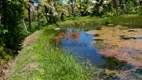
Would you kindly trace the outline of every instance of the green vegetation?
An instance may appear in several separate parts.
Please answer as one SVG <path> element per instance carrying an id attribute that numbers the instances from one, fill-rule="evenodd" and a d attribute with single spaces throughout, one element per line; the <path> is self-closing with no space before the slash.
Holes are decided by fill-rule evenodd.
<path id="1" fill-rule="evenodd" d="M 76 28 L 80 29 L 89 30 L 93 29 L 100 30 L 103 25 L 105 25 L 109 24 L 108 20 L 110 19 L 106 17 L 107 18 L 103 18 L 95 17 L 86 16 L 84 17 L 74 17 L 67 19 L 65 20 L 67 21 L 61 22 L 57 22 L 56 26 L 62 28 Z"/>
<path id="2" fill-rule="evenodd" d="M 142 28 L 142 21 L 141 23 L 142 19 L 142 16 L 138 15 L 120 15 L 122 16 L 112 17 L 111 19 L 112 23 L 116 25 L 121 25 L 131 28 Z"/>
<path id="3" fill-rule="evenodd" d="M 80 64 L 78 62 L 75 58 L 64 50 L 56 47 L 55 39 L 56 35 L 59 31 L 55 31 L 52 29 L 56 27 L 61 28 L 75 28 L 87 30 L 94 29 L 101 30 L 102 25 L 121 25 L 125 26 L 129 28 L 142 28 L 142 6 L 139 0 L 82 0 L 70 0 L 64 3 L 63 0 L 0 0 L 0 65 L 4 59 L 7 61 L 12 57 L 18 54 L 12 68 L 13 72 L 12 73 L 12 80 L 22 79 L 24 80 L 28 79 L 43 80 L 48 78 L 50 80 L 62 79 L 69 80 L 85 80 L 93 78 L 94 79 L 98 79 L 98 73 L 97 69 L 93 67 L 88 67 L 92 69 L 86 69 L 86 65 Z M 25 43 L 24 40 L 29 34 L 29 42 Z M 35 37 L 38 32 L 39 36 L 36 40 Z M 96 44 L 102 47 L 105 45 Z M 30 35 L 34 32 L 34 36 Z M 94 36 L 99 36 L 98 34 Z M 23 40 L 24 43 L 22 44 Z"/>
<path id="4" fill-rule="evenodd" d="M 0 2 L 0 6 L 3 6 L 1 7 L 0 8 L 0 15 L 1 19 L 0 22 L 1 20 L 0 29 L 0 46 L 2 53 L 0 53 L 1 55 L 0 59 L 3 58 L 8 57 L 9 55 L 13 56 L 11 55 L 19 52 L 17 51 L 21 49 L 21 45 L 20 45 L 24 37 L 22 33 L 21 33 L 23 29 L 19 25 L 21 22 L 23 11 L 23 1 L 19 0 L 12 1 L 8 0 L 9 1 L 5 0 L 1 0 Z"/>
<path id="5" fill-rule="evenodd" d="M 37 39 L 36 43 L 31 44 L 27 46 L 27 44 L 22 50 L 18 56 L 17 55 L 16 61 L 15 61 L 13 66 L 12 80 L 28 80 L 26 79 L 33 80 L 47 80 L 45 79 L 51 80 L 55 80 L 59 79 L 64 80 L 92 80 L 91 77 L 93 75 L 98 75 L 98 69 L 89 67 L 91 68 L 89 69 L 88 67 L 88 72 L 86 68 L 82 63 L 82 65 L 77 62 L 74 57 L 65 51 L 59 48 L 56 48 L 55 45 L 51 44 L 51 41 L 49 40 L 54 40 L 54 39 L 56 35 L 55 33 L 56 31 L 52 29 L 47 28 L 43 30 L 38 32 L 39 34 L 38 38 Z M 100 80 L 99 78 L 95 77 L 96 80 L 98 79 Z M 91 72 L 93 72 L 92 74 L 88 74 Z M 38 66 L 36 66 L 36 63 L 37 63 Z M 35 64 L 33 64 L 34 62 Z"/>

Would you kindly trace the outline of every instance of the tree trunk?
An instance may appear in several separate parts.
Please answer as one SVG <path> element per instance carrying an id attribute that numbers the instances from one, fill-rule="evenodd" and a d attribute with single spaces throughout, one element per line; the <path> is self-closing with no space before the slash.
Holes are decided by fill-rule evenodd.
<path id="1" fill-rule="evenodd" d="M 39 4 L 37 7 L 38 16 L 37 14 L 38 27 L 40 29 L 39 19 L 40 15 L 39 8 Z"/>
<path id="2" fill-rule="evenodd" d="M 30 4 L 28 4 L 28 15 L 29 25 L 29 29 L 31 33 L 31 24 L 30 13 Z"/>
<path id="3" fill-rule="evenodd" d="M 127 12 L 126 7 L 125 1 L 126 2 L 127 1 L 123 0 L 122 1 L 123 7 L 125 14 Z"/>
<path id="4" fill-rule="evenodd" d="M 45 4 L 44 6 L 45 12 L 46 22 L 47 20 L 46 24 L 48 24 L 48 15 L 47 17 L 48 10 Z"/>
<path id="5" fill-rule="evenodd" d="M 29 33 L 26 26 L 24 19 L 23 17 L 22 23 L 23 21 L 23 26 L 26 32 Z"/>
<path id="6" fill-rule="evenodd" d="M 118 17 L 118 4 L 117 0 L 113 0 L 113 4 L 116 10 L 116 14 Z"/>
<path id="7" fill-rule="evenodd" d="M 71 4 L 72 12 L 73 17 L 74 15 L 74 4 L 72 0 Z"/>
<path id="8" fill-rule="evenodd" d="M 2 6 L 3 13 L 6 13 L 7 1 L 8 0 L 4 0 L 2 1 L 2 5 L 3 7 Z M 3 17 L 2 20 L 3 18 L 2 22 L 4 25 L 4 29 L 6 29 L 6 16 L 8 15 L 4 14 L 1 16 Z"/>

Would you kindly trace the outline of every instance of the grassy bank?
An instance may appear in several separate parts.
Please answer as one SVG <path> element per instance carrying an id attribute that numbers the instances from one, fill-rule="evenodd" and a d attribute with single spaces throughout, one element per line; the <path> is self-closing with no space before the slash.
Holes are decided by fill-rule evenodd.
<path id="1" fill-rule="evenodd" d="M 142 28 L 142 16 L 140 15 L 120 15 L 122 16 L 113 17 L 110 19 L 113 24 L 117 25 L 121 25 L 131 28 Z"/>
<path id="2" fill-rule="evenodd" d="M 65 27 L 70 28 L 68 27 L 75 28 L 79 28 L 82 27 L 80 28 L 87 27 L 94 26 L 95 29 L 95 26 L 99 26 L 104 25 L 107 23 L 108 19 L 109 18 L 102 18 L 91 16 L 87 16 L 85 17 L 74 17 L 70 18 L 63 22 L 57 22 L 57 26 L 59 27 L 62 27 L 67 28 Z"/>
<path id="3" fill-rule="evenodd" d="M 52 29 L 47 28 L 38 32 L 34 33 L 26 39 L 27 41 L 24 42 L 24 47 L 20 52 L 13 64 L 12 69 L 11 77 L 9 77 L 13 80 L 51 80 L 91 80 L 91 75 L 93 75 L 94 74 L 89 75 L 88 72 L 88 71 L 83 65 L 79 64 L 75 58 L 68 53 L 67 53 L 63 50 L 59 48 L 56 48 L 55 45 L 51 44 L 55 41 L 56 32 L 57 34 L 58 32 Z M 97 71 L 95 68 L 96 76 L 98 76 Z M 35 40 L 36 39 L 32 37 L 37 37 L 37 39 Z M 98 79 L 97 77 L 95 78 Z M 94 70 L 93 71 L 94 73 Z"/>
<path id="4" fill-rule="evenodd" d="M 86 69 L 86 65 L 82 64 L 83 63 L 78 63 L 77 59 L 62 49 L 58 48 L 55 47 L 55 38 L 60 31 L 56 31 L 52 29 L 56 27 L 65 28 L 82 28 L 86 29 L 90 28 L 88 26 L 92 25 L 94 29 L 97 27 L 94 27 L 95 24 L 100 25 L 105 24 L 106 19 L 102 19 L 95 17 L 78 17 L 76 18 L 72 18 L 63 22 L 59 22 L 55 25 L 56 24 L 50 25 L 48 25 L 48 29 L 46 26 L 41 30 L 34 33 L 26 38 L 24 42 L 23 48 L 19 53 L 19 54 L 13 64 L 10 78 L 13 80 L 36 80 L 47 80 L 48 77 L 48 80 L 71 80 L 91 80 L 91 78 L 96 79 L 100 79 L 98 78 L 97 78 L 99 74 L 98 73 L 98 69 L 97 69 L 94 67 L 90 67 Z"/>
<path id="5" fill-rule="evenodd" d="M 124 15 L 109 17 L 101 18 L 92 16 L 80 17 L 76 17 L 70 18 L 67 20 L 63 22 L 59 22 L 57 23 L 59 27 L 70 27 L 81 28 L 79 27 L 86 29 L 86 27 L 89 28 L 91 26 L 93 26 L 93 28 L 91 27 L 93 29 L 95 29 L 102 26 L 103 25 L 112 24 L 125 26 L 131 28 L 142 28 L 142 16 L 140 15 L 134 14 L 130 14 L 128 15 Z"/>
<path id="6" fill-rule="evenodd" d="M 60 21 L 56 22 L 56 24 L 47 25 L 50 27 L 57 26 L 55 27 L 66 28 L 79 28 L 83 29 L 82 28 L 86 30 L 93 29 L 99 29 L 103 26 L 101 25 L 106 25 L 107 27 L 107 24 L 112 24 L 125 26 L 131 28 L 142 28 L 142 21 L 141 23 L 142 19 L 142 16 L 140 15 L 132 14 L 128 14 L 130 15 L 124 15 L 109 17 L 102 18 L 93 16 L 89 16 L 81 17 L 80 16 L 74 17 L 69 17 L 64 20 L 66 21 Z M 37 30 L 37 28 L 38 28 L 42 29 L 43 27 L 34 27 L 37 26 L 39 25 L 35 24 L 35 22 L 31 23 L 34 24 L 31 26 L 35 26 L 33 27 L 33 31 Z M 44 21 L 43 24 L 45 25 Z"/>

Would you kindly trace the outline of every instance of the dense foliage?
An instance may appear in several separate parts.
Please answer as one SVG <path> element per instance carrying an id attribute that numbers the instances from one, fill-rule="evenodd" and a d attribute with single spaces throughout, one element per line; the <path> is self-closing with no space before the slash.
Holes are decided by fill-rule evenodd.
<path id="1" fill-rule="evenodd" d="M 23 39 L 24 38 L 23 33 L 27 35 L 28 34 L 30 34 L 27 32 L 32 32 L 38 29 L 41 29 L 41 27 L 50 24 L 57 24 L 57 22 L 64 21 L 71 18 L 71 17 L 80 16 L 89 16 L 106 17 L 110 17 L 118 15 L 127 14 L 142 14 L 142 7 L 139 0 L 69 0 L 68 2 L 64 0 L 13 0 L 15 1 L 7 0 L 0 0 L 0 47 L 2 52 L 0 54 L 4 55 L 6 54 L 17 53 L 18 49 L 19 51 L 21 47 L 21 42 Z"/>
<path id="2" fill-rule="evenodd" d="M 89 16 L 106 17 L 110 17 L 118 15 L 127 14 L 140 14 L 142 13 L 141 8 L 140 1 L 138 0 L 68 0 L 70 1 L 66 0 L 25 0 L 25 21 L 27 25 L 28 25 L 31 30 L 29 31 L 35 31 L 36 29 L 40 29 L 41 27 L 49 24 L 53 24 L 58 22 L 59 21 L 64 21 L 71 17 L 82 16 Z"/>
<path id="3" fill-rule="evenodd" d="M 23 1 L 21 0 L 13 0 L 15 1 L 7 0 L 1 0 L 0 3 L 1 7 L 0 8 L 0 15 L 1 19 L 0 30 L 0 52 L 3 52 L 1 53 L 2 57 L 1 57 L 2 59 L 5 55 L 5 51 L 8 54 L 14 53 L 18 53 L 17 52 L 20 48 L 20 44 L 23 38 L 22 32 L 22 28 L 23 27 L 19 26 L 22 20 L 23 14 Z"/>

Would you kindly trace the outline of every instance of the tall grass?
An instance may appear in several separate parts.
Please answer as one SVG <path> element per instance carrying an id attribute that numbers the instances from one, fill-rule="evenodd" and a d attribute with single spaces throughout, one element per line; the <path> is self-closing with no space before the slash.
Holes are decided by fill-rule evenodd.
<path id="1" fill-rule="evenodd" d="M 57 27 L 66 28 L 72 28 L 83 29 L 87 30 L 96 29 L 101 29 L 102 25 L 106 25 L 108 23 L 109 19 L 110 18 L 101 18 L 93 16 L 86 16 L 84 17 L 80 17 L 70 18 L 67 20 L 63 22 L 59 22 L 57 23 Z"/>
<path id="2" fill-rule="evenodd" d="M 47 29 L 42 30 L 38 38 L 38 42 L 34 43 L 33 45 L 24 47 L 24 48 L 17 57 L 14 63 L 13 67 L 12 71 L 13 70 L 11 78 L 13 80 L 92 80 L 92 76 L 90 76 L 94 74 L 89 74 L 88 75 L 88 70 L 80 64 L 78 62 L 74 57 L 62 49 L 54 47 L 56 46 L 52 44 L 51 43 L 55 41 L 55 37 L 58 32 L 57 32 L 52 29 L 45 28 Z M 34 68 L 28 69 L 25 70 L 25 66 L 36 61 L 38 63 L 38 67 Z M 94 71 L 96 76 L 94 79 L 96 80 L 99 79 L 97 75 L 98 75 L 98 70 L 94 69 L 96 70 L 96 73 L 93 68 L 93 70 L 89 71 L 94 73 Z M 36 58 L 33 58 L 34 57 Z"/>
<path id="3" fill-rule="evenodd" d="M 132 28 L 142 28 L 142 16 L 140 15 L 123 15 L 116 17 L 112 17 L 111 20 L 113 24 L 126 26 Z"/>

